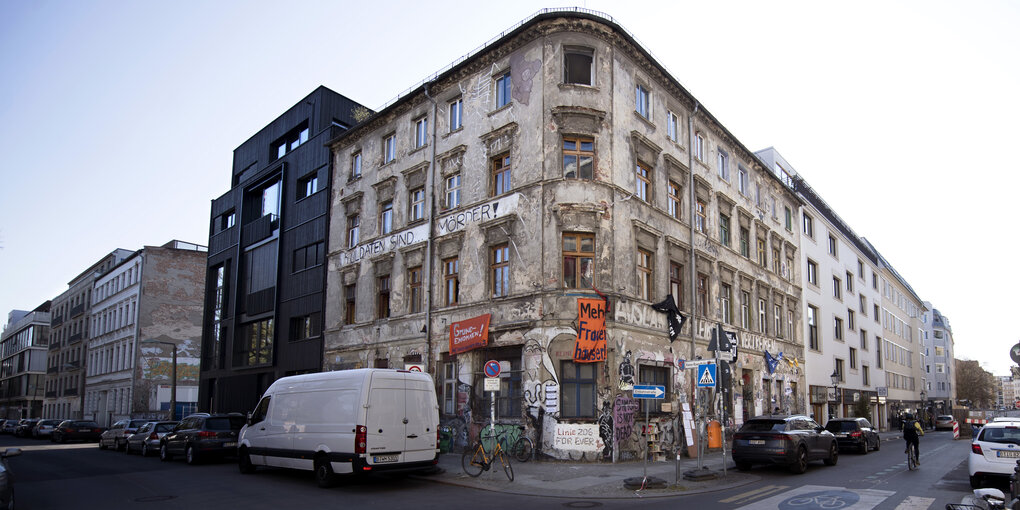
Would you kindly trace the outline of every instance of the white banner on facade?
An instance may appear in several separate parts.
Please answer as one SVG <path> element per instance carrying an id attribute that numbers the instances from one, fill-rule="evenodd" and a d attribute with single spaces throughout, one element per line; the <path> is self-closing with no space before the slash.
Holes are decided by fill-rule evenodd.
<path id="1" fill-rule="evenodd" d="M 567 450 L 591 452 L 601 452 L 605 446 L 599 434 L 599 426 L 596 424 L 569 424 L 557 423 L 555 428 L 554 443 L 554 449 L 561 450 Z"/>

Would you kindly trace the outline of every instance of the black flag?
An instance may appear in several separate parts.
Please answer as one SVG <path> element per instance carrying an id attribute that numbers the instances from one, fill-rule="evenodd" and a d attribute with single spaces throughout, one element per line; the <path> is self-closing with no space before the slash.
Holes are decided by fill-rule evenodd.
<path id="1" fill-rule="evenodd" d="M 681 314 L 676 306 L 675 301 L 672 295 L 668 295 L 663 301 L 652 305 L 652 309 L 666 314 L 670 340 L 672 343 L 680 334 L 680 332 L 687 318 Z"/>

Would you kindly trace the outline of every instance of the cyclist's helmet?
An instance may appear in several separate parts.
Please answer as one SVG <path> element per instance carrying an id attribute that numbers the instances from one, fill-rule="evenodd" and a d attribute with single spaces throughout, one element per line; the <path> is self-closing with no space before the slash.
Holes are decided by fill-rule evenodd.
<path id="1" fill-rule="evenodd" d="M 912 414 L 910 413 L 905 413 L 903 417 L 904 420 L 913 420 L 914 418 Z"/>

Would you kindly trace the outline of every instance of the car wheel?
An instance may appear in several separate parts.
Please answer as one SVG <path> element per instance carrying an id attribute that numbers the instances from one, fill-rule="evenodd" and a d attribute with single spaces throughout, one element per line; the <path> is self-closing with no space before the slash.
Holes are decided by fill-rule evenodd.
<path id="1" fill-rule="evenodd" d="M 117 451 L 121 451 L 126 449 L 126 440 L 123 444 L 119 441 L 115 440 L 115 448 Z"/>
<path id="2" fill-rule="evenodd" d="M 870 448 L 869 439 L 865 438 L 861 445 L 860 452 L 860 454 L 865 455 L 869 452 Z"/>
<path id="3" fill-rule="evenodd" d="M 160 445 L 159 456 L 161 461 L 167 462 L 172 460 L 172 455 L 169 453 L 167 445 L 165 443 Z"/>
<path id="4" fill-rule="evenodd" d="M 806 471 L 808 462 L 806 450 L 804 446 L 800 446 L 797 450 L 795 460 L 790 466 L 790 471 L 795 474 L 801 474 Z"/>
<path id="5" fill-rule="evenodd" d="M 98 447 L 100 450 L 104 450 L 106 449 L 106 445 L 104 443 L 102 439 L 101 438 L 98 442 Z"/>
<path id="6" fill-rule="evenodd" d="M 740 462 L 735 462 L 736 466 L 737 469 L 741 471 L 747 471 L 751 469 L 752 468 L 752 464 L 748 462 L 744 461 L 738 461 Z"/>
<path id="7" fill-rule="evenodd" d="M 977 489 L 981 488 L 981 484 L 982 480 L 980 476 L 974 475 L 969 477 L 970 484 L 972 488 L 973 489 Z"/>
<path id="8" fill-rule="evenodd" d="M 319 487 L 324 488 L 328 488 L 333 487 L 336 483 L 336 476 L 334 473 L 330 463 L 325 456 L 320 455 L 315 460 L 314 469 L 315 467 L 315 478 Z"/>
<path id="9" fill-rule="evenodd" d="M 238 457 L 238 463 L 239 471 L 243 474 L 250 474 L 256 472 L 256 467 L 251 461 L 249 453 L 247 447 L 242 447 L 239 452 Z"/>
<path id="10" fill-rule="evenodd" d="M 829 466 L 833 466 L 837 464 L 838 458 L 838 449 L 837 445 L 834 441 L 830 447 L 829 454 L 828 458 L 824 459 L 824 463 Z"/>
<path id="11" fill-rule="evenodd" d="M 879 451 L 881 446 L 881 439 L 880 437 L 876 439 L 875 446 L 875 451 Z"/>
<path id="12" fill-rule="evenodd" d="M 194 465 L 199 463 L 199 458 L 198 454 L 191 445 L 187 445 L 185 451 L 185 457 L 186 463 L 190 465 Z"/>
<path id="13" fill-rule="evenodd" d="M 144 457 L 148 457 L 150 454 L 149 449 L 147 443 L 143 442 L 141 450 L 141 455 Z"/>

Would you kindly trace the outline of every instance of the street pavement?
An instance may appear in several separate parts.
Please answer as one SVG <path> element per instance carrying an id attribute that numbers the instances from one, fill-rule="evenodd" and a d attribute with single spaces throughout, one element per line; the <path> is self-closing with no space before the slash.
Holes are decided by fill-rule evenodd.
<path id="1" fill-rule="evenodd" d="M 685 472 L 698 470 L 698 460 L 694 458 L 682 458 L 678 461 L 644 463 L 639 461 L 591 463 L 550 460 L 519 462 L 512 462 L 514 477 L 512 483 L 497 463 L 477 477 L 471 477 L 464 472 L 461 463 L 461 453 L 441 454 L 438 467 L 432 474 L 416 476 L 423 480 L 501 493 L 559 498 L 610 499 L 623 499 L 669 497 L 688 494 L 698 494 L 735 488 L 760 481 L 761 477 L 749 472 L 738 471 L 729 456 L 724 459 L 720 451 L 707 453 L 702 461 L 702 467 L 717 475 L 711 479 L 695 481 L 683 478 Z M 664 488 L 635 488 L 631 482 L 644 479 L 649 476 L 665 482 Z M 901 440 L 899 431 L 879 433 L 883 442 Z"/>

